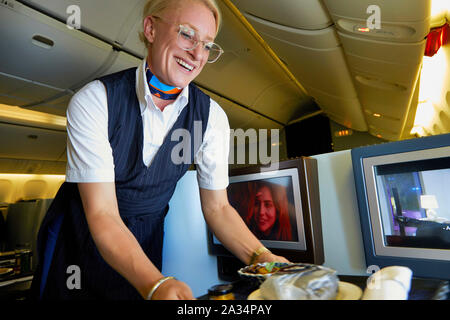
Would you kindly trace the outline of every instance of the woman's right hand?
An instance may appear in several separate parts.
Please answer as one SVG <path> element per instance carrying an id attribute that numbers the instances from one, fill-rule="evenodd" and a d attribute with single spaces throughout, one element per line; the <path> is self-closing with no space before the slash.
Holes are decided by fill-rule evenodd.
<path id="1" fill-rule="evenodd" d="M 154 300 L 193 300 L 195 299 L 189 286 L 185 283 L 181 281 L 174 279 L 170 279 L 161 284 L 156 290 L 153 295 L 151 299 Z"/>

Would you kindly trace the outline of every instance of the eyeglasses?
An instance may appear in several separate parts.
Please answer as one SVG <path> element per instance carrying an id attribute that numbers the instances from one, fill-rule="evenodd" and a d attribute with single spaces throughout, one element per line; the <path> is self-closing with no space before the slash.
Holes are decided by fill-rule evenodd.
<path id="1" fill-rule="evenodd" d="M 178 37 L 177 38 L 177 43 L 180 48 L 186 51 L 190 51 L 195 49 L 201 42 L 203 48 L 208 55 L 207 63 L 213 63 L 218 60 L 221 55 L 224 51 L 219 45 L 213 42 L 207 42 L 199 40 L 196 35 L 195 31 L 191 28 L 184 25 L 179 25 Z"/>
<path id="2" fill-rule="evenodd" d="M 216 43 L 199 40 L 194 29 L 184 25 L 179 25 L 178 27 L 177 44 L 180 48 L 186 51 L 191 51 L 195 49 L 201 42 L 203 48 L 208 56 L 207 62 L 212 63 L 216 62 L 223 53 L 223 49 Z M 168 23 L 168 21 L 166 21 L 160 17 L 156 16 L 152 16 L 154 17 Z"/>

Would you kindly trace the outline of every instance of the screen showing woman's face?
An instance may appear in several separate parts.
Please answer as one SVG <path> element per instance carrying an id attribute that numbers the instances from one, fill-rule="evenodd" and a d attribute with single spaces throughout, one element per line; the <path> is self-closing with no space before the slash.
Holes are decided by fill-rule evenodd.
<path id="1" fill-rule="evenodd" d="M 267 187 L 262 187 L 257 191 L 255 199 L 254 211 L 254 215 L 256 219 L 257 226 L 260 231 L 266 234 L 270 232 L 276 220 L 276 210 L 270 189 Z"/>

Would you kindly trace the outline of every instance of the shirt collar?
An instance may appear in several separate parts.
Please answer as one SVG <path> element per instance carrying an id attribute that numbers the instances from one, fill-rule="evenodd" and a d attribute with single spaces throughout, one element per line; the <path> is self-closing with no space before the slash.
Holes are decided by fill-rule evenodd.
<path id="1" fill-rule="evenodd" d="M 146 74 L 145 69 L 146 63 L 146 59 L 144 59 L 137 69 L 136 80 L 136 91 L 141 111 L 141 116 L 145 111 L 147 107 L 155 108 L 159 110 L 154 103 L 151 93 L 148 86 Z M 178 114 L 182 111 L 187 104 L 189 99 L 189 89 L 187 85 L 181 92 L 173 104 L 178 110 Z"/>

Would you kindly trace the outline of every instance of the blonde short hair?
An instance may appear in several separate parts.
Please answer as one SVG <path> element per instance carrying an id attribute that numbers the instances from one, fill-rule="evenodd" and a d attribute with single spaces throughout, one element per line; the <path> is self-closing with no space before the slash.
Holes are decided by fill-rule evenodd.
<path id="1" fill-rule="evenodd" d="M 187 1 L 185 0 L 148 0 L 145 6 L 144 5 L 143 15 L 142 19 L 144 20 L 147 16 L 157 14 L 172 6 L 176 6 L 178 4 Z M 211 10 L 215 18 L 216 24 L 216 36 L 218 32 L 219 32 L 222 20 L 221 12 L 217 3 L 216 0 L 190 0 L 193 1 L 197 1 L 202 3 Z M 149 47 L 149 43 L 145 36 L 143 32 L 140 32 L 140 38 L 147 48 Z"/>

